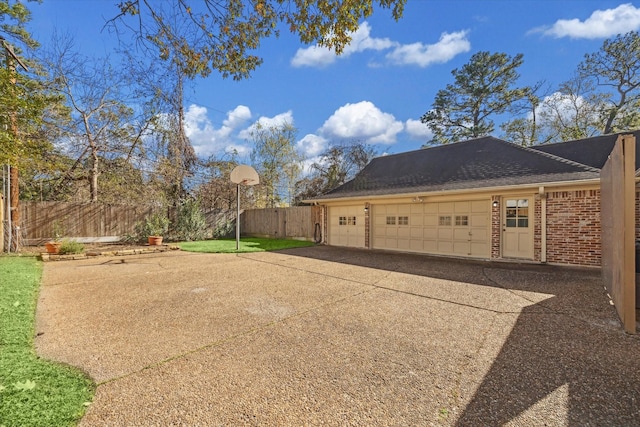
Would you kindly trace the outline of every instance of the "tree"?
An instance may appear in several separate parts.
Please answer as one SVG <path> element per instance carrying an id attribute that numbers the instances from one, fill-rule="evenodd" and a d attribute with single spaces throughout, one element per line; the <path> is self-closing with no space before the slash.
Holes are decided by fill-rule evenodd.
<path id="1" fill-rule="evenodd" d="M 559 142 L 586 138 L 598 135 L 600 131 L 600 125 L 602 121 L 602 109 L 604 98 L 593 91 L 589 81 L 583 80 L 578 76 L 574 76 L 571 80 L 563 83 L 557 92 L 545 98 L 539 108 L 539 114 L 541 125 L 541 134 L 546 142 Z"/>
<path id="2" fill-rule="evenodd" d="M 609 90 L 605 92 L 608 97 L 605 108 L 604 120 L 602 124 L 602 133 L 607 134 L 628 129 L 640 125 L 640 119 L 638 111 L 640 104 L 640 36 L 637 32 L 633 31 L 622 35 L 617 35 L 614 39 L 605 40 L 599 51 L 591 54 L 586 54 L 584 60 L 577 66 L 580 78 L 594 80 L 596 85 Z"/>
<path id="3" fill-rule="evenodd" d="M 264 193 L 264 207 L 275 207 L 285 200 L 292 201 L 293 186 L 300 172 L 302 159 L 295 149 L 295 140 L 297 131 L 289 122 L 278 125 L 266 126 L 257 121 L 251 133 L 254 146 L 251 156 L 251 160 L 260 177 L 260 187 Z"/>
<path id="4" fill-rule="evenodd" d="M 351 40 L 351 34 L 357 30 L 361 21 L 373 13 L 374 6 L 392 10 L 393 18 L 398 20 L 402 15 L 406 0 L 350 0 L 311 2 L 307 0 L 257 0 L 248 2 L 237 0 L 202 0 L 197 4 L 184 0 L 172 0 L 168 2 L 152 2 L 148 0 L 127 0 L 119 3 L 119 14 L 109 21 L 117 31 L 123 27 L 134 32 L 140 44 L 156 46 L 159 59 L 170 61 L 180 68 L 187 77 L 206 76 L 213 70 L 218 70 L 225 77 L 246 78 L 263 60 L 251 52 L 259 47 L 262 39 L 279 34 L 278 23 L 285 23 L 291 32 L 298 35 L 303 43 L 315 43 L 333 49 L 339 54 Z"/>
<path id="5" fill-rule="evenodd" d="M 88 182 L 88 199 L 92 202 L 98 202 L 100 193 L 100 178 L 110 165 L 120 172 L 132 172 L 131 161 L 142 144 L 143 134 L 150 125 L 146 122 L 141 122 L 136 118 L 135 111 L 130 107 L 132 90 L 125 71 L 114 67 L 108 58 L 90 58 L 74 52 L 72 39 L 68 36 L 59 37 L 56 35 L 45 60 L 50 73 L 50 82 L 65 98 L 68 107 L 71 111 L 71 119 L 58 124 L 62 134 L 58 141 L 61 146 L 65 146 L 68 155 L 75 156 L 76 161 L 59 180 L 59 185 L 63 187 L 67 180 L 82 180 Z M 105 179 L 103 184 L 116 183 L 119 180 Z M 129 186 L 140 181 L 136 178 L 128 182 Z"/>
<path id="6" fill-rule="evenodd" d="M 513 88 L 519 76 L 517 69 L 523 62 L 523 54 L 518 54 L 513 58 L 503 53 L 478 52 L 471 57 L 470 61 L 461 68 L 452 70 L 455 82 L 447 85 L 446 89 L 438 91 L 431 109 L 421 117 L 421 121 L 427 125 L 434 135 L 432 142 L 443 144 L 488 135 L 495 129 L 491 117 L 505 112 L 516 102 L 527 96 L 530 90 L 526 88 Z"/>
<path id="7" fill-rule="evenodd" d="M 321 195 L 326 193 L 334 189 L 355 177 L 378 153 L 372 146 L 360 141 L 358 141 L 348 144 L 337 144 L 330 147 L 320 155 L 318 160 L 311 165 L 311 174 L 296 183 L 296 204 L 300 204 L 302 200 Z"/>
<path id="8" fill-rule="evenodd" d="M 206 181 L 196 188 L 196 193 L 204 209 L 211 210 L 228 210 L 235 209 L 237 200 L 236 191 L 236 185 L 231 182 L 229 178 L 232 170 L 238 165 L 237 153 L 226 154 L 223 158 L 210 157 L 204 164 L 206 172 Z M 241 196 L 246 197 L 248 191 L 242 191 Z"/>

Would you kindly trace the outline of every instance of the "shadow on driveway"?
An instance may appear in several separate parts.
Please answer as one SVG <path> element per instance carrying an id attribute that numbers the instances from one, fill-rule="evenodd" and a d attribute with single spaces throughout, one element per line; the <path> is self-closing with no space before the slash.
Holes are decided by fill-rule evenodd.
<path id="1" fill-rule="evenodd" d="M 552 296 L 523 308 L 495 360 L 455 422 L 458 426 L 503 425 L 512 422 L 532 423 L 525 413 L 531 409 L 548 417 L 536 420 L 548 425 L 640 425 L 640 342 L 637 336 L 625 334 L 601 284 L 599 270 L 543 265 L 459 260 L 400 253 L 316 247 L 312 249 L 288 251 L 293 255 L 442 279 L 457 282 L 502 288 L 526 298 L 528 293 L 540 293 Z M 558 401 L 564 401 L 561 408 L 552 408 Z"/>

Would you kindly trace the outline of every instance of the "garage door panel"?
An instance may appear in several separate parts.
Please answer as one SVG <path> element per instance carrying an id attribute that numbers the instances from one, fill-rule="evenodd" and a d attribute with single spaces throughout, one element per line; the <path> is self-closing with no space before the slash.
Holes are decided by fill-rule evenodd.
<path id="1" fill-rule="evenodd" d="M 467 228 L 462 229 L 460 228 L 455 228 L 453 231 L 453 239 L 456 240 L 468 240 L 469 236 L 469 229 Z"/>
<path id="2" fill-rule="evenodd" d="M 437 238 L 440 239 L 451 240 L 453 237 L 453 232 L 451 228 L 438 228 L 437 231 Z"/>
<path id="3" fill-rule="evenodd" d="M 437 252 L 444 253 L 452 254 L 453 252 L 453 242 L 449 241 L 443 241 L 441 240 L 437 242 Z"/>
<path id="4" fill-rule="evenodd" d="M 438 216 L 436 215 L 424 215 L 423 218 L 424 222 L 423 225 L 426 226 L 431 226 L 435 227 L 438 226 Z"/>
<path id="5" fill-rule="evenodd" d="M 465 213 L 469 212 L 470 208 L 469 206 L 469 202 L 455 202 L 454 205 L 454 212 L 457 213 Z"/>
<path id="6" fill-rule="evenodd" d="M 454 204 L 451 202 L 444 202 L 442 203 L 438 203 L 438 212 L 441 213 L 452 213 L 454 209 L 453 210 Z"/>

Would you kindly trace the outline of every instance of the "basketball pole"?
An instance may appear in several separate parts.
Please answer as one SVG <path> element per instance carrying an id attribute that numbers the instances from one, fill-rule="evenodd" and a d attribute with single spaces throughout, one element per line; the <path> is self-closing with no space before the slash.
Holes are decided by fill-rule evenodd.
<path id="1" fill-rule="evenodd" d="M 240 247 L 240 185 L 238 182 L 237 187 L 237 207 L 236 228 L 236 251 L 239 251 Z"/>

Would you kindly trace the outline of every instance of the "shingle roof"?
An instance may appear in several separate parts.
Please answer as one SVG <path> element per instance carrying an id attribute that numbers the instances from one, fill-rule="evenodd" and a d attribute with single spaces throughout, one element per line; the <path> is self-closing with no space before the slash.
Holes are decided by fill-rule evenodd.
<path id="1" fill-rule="evenodd" d="M 636 137 L 636 141 L 640 141 L 640 129 L 639 131 L 619 133 L 565 142 L 540 145 L 531 147 L 532 149 L 551 154 L 583 164 L 600 169 L 603 167 L 607 160 L 619 135 L 624 134 L 632 134 Z M 636 150 L 636 170 L 640 164 L 640 150 Z"/>
<path id="2" fill-rule="evenodd" d="M 363 196 L 453 190 L 566 181 L 599 178 L 599 172 L 596 168 L 540 151 L 522 147 L 493 137 L 484 137 L 477 139 L 392 155 L 375 158 L 352 180 L 316 199 L 332 199 Z"/>

